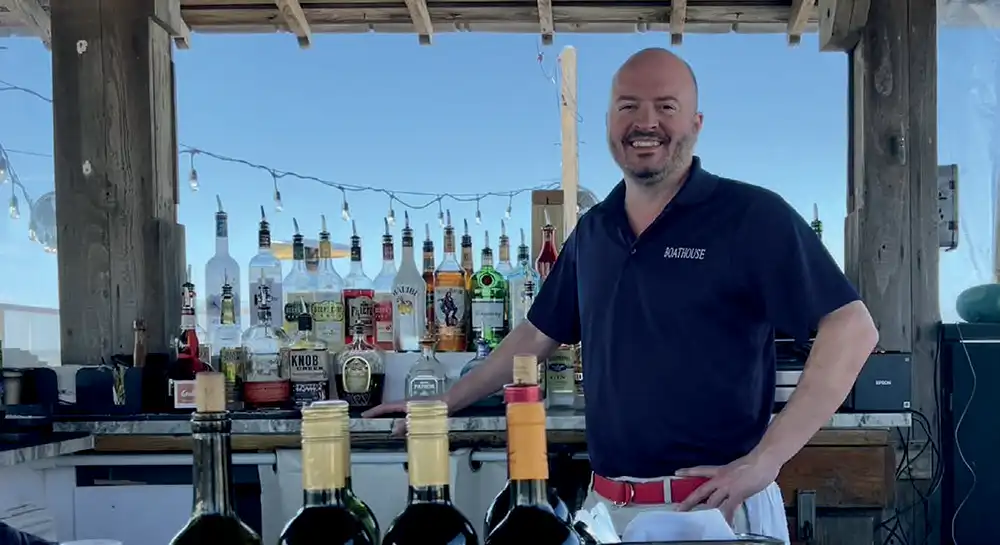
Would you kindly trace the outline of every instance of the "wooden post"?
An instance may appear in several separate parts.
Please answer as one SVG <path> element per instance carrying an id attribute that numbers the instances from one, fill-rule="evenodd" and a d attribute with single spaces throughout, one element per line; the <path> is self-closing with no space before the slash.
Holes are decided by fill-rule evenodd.
<path id="1" fill-rule="evenodd" d="M 53 43 L 53 94 L 61 333 L 63 364 L 98 364 L 116 354 L 132 353 L 132 321 L 142 317 L 147 325 L 150 352 L 164 352 L 178 324 L 179 285 L 184 253 L 182 232 L 176 221 L 176 143 L 171 35 L 157 23 L 158 0 L 52 0 L 51 7 Z"/>
<path id="2" fill-rule="evenodd" d="M 561 78 L 561 99 L 560 103 L 561 123 L 561 169 L 562 173 L 561 186 L 563 193 L 563 213 L 562 224 L 555 224 L 562 230 L 558 234 L 560 242 L 565 240 L 575 227 L 578 219 L 577 210 L 579 181 L 578 148 L 577 56 L 575 48 L 569 46 L 564 49 L 559 58 Z"/>
<path id="3" fill-rule="evenodd" d="M 850 54 L 850 138 L 845 269 L 860 291 L 880 331 L 880 349 L 913 353 L 913 407 L 930 421 L 933 439 L 938 442 L 936 379 L 937 332 L 940 320 L 938 275 L 939 253 L 937 235 L 937 103 L 936 12 L 934 0 L 914 0 L 901 4 L 873 1 L 859 42 Z M 909 503 L 911 484 L 900 485 L 900 503 Z M 919 437 L 919 425 L 911 432 Z"/>

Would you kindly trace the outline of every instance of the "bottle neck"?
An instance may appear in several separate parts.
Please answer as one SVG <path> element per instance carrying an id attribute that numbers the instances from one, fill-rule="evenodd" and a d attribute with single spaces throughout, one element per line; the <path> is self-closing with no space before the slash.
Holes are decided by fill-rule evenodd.
<path id="1" fill-rule="evenodd" d="M 450 503 L 450 470 L 449 443 L 447 434 L 434 435 L 430 434 L 422 434 L 416 437 L 412 436 L 407 438 L 407 449 L 409 482 L 408 503 Z"/>
<path id="2" fill-rule="evenodd" d="M 492 269 L 494 265 L 492 252 L 485 248 L 481 253 L 481 268 L 485 270 L 488 269 Z"/>
<path id="3" fill-rule="evenodd" d="M 511 261 L 510 260 L 509 242 L 505 239 L 507 238 L 502 236 L 499 244 L 498 255 L 498 260 L 502 263 Z"/>
<path id="4" fill-rule="evenodd" d="M 455 238 L 453 229 L 449 227 L 445 229 L 443 255 L 446 260 L 448 259 L 455 260 Z"/>
<path id="5" fill-rule="evenodd" d="M 270 252 L 271 246 L 271 237 L 269 229 L 262 229 L 264 228 L 258 230 L 258 241 L 259 253 Z"/>
<path id="6" fill-rule="evenodd" d="M 292 270 L 298 272 L 304 272 L 306 271 L 304 246 L 293 242 L 293 261 Z"/>
<path id="7" fill-rule="evenodd" d="M 511 479 L 511 505 L 516 506 L 525 506 L 548 507 L 548 484 L 546 480 L 522 480 L 520 481 Z"/>
<path id="8" fill-rule="evenodd" d="M 409 267 L 416 268 L 415 257 L 414 251 L 412 245 L 408 246 L 404 244 L 402 248 L 401 265 L 401 269 L 404 267 Z"/>
<path id="9" fill-rule="evenodd" d="M 192 440 L 194 499 L 193 511 L 197 514 L 215 514 L 230 515 L 234 514 L 232 489 L 231 444 L 230 438 L 231 422 L 226 413 L 203 413 L 194 415 L 192 419 Z"/>
<path id="10" fill-rule="evenodd" d="M 547 505 L 546 494 L 549 467 L 548 466 L 545 423 L 546 417 L 544 405 L 539 402 L 508 402 L 507 407 L 508 451 L 508 466 L 512 488 L 512 505 Z M 511 456 L 516 451 L 517 456 Z"/>
<path id="11" fill-rule="evenodd" d="M 527 246 L 520 246 L 518 250 L 517 258 L 519 265 L 530 265 L 530 255 L 529 250 Z"/>
<path id="12" fill-rule="evenodd" d="M 302 475 L 303 489 L 303 505 L 308 506 L 335 505 L 343 505 L 345 493 L 347 489 L 347 469 L 350 463 L 349 454 L 348 438 L 324 438 L 320 439 L 302 438 L 302 449 L 303 471 Z"/>
<path id="13" fill-rule="evenodd" d="M 429 272 L 433 272 L 435 269 L 434 255 L 433 250 L 428 251 L 424 250 L 422 258 L 423 258 L 423 270 Z"/>

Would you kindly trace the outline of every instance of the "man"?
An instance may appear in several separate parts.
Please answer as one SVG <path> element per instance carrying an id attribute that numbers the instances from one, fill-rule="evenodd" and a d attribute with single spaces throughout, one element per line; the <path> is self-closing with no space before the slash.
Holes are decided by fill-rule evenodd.
<path id="1" fill-rule="evenodd" d="M 607 119 L 609 148 L 625 177 L 605 200 L 580 219 L 532 306 L 527 321 L 509 334 L 485 363 L 456 383 L 444 398 L 454 412 L 497 390 L 512 379 L 512 356 L 524 352 L 545 358 L 560 344 L 582 342 L 588 449 L 595 478 L 585 506 L 609 503 L 618 532 L 641 510 L 717 508 L 741 531 L 763 532 L 788 541 L 782 502 L 774 481 L 782 465 L 797 453 L 842 403 L 879 337 L 867 309 L 807 223 L 783 199 L 766 189 L 719 177 L 705 171 L 692 152 L 702 125 L 694 73 L 684 61 L 664 49 L 646 49 L 632 56 L 615 75 Z M 776 329 L 804 340 L 816 330 L 815 342 L 796 392 L 772 422 L 776 367 L 773 336 Z M 369 416 L 402 410 L 401 404 L 390 404 L 370 411 Z"/>

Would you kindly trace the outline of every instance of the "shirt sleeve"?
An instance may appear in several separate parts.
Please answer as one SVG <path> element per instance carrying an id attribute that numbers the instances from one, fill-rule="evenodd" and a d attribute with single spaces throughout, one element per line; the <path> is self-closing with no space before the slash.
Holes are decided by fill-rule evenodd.
<path id="1" fill-rule="evenodd" d="M 821 240 L 801 215 L 778 195 L 770 193 L 751 207 L 743 227 L 749 235 L 750 243 L 742 246 L 750 252 L 745 258 L 750 265 L 751 281 L 763 304 L 766 318 L 776 330 L 788 335 L 799 341 L 806 341 L 817 329 L 820 321 L 830 313 L 860 298 L 856 290 L 850 283 Z"/>
<path id="2" fill-rule="evenodd" d="M 528 321 L 548 337 L 562 344 L 575 344 L 580 342 L 580 322 L 577 283 L 577 230 L 574 230 L 565 242 L 553 268 L 548 277 L 544 280 L 528 313 Z"/>

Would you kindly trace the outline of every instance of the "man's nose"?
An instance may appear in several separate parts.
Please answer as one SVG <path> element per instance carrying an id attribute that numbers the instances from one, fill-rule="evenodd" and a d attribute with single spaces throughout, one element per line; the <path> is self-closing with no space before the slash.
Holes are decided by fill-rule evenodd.
<path id="1" fill-rule="evenodd" d="M 644 105 L 639 108 L 635 121 L 636 128 L 640 130 L 648 130 L 655 129 L 659 123 L 656 108 L 651 105 Z"/>

